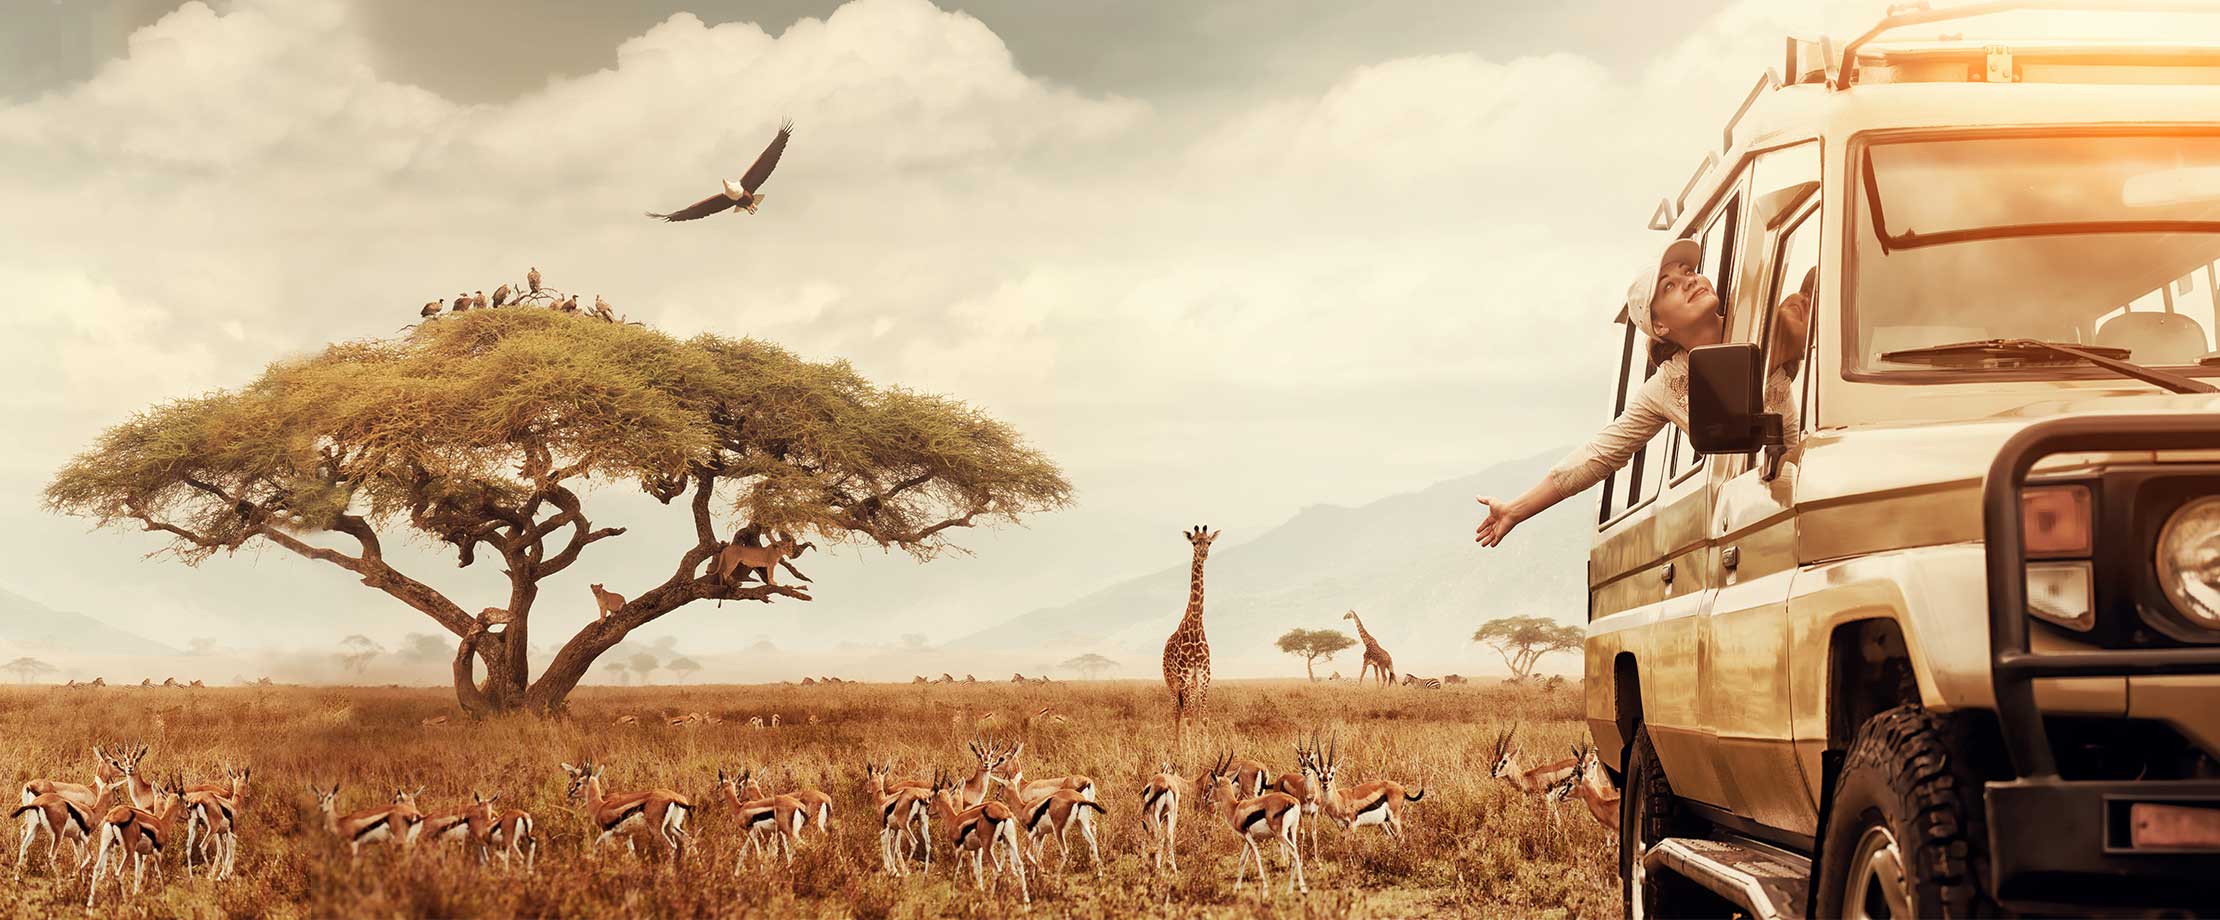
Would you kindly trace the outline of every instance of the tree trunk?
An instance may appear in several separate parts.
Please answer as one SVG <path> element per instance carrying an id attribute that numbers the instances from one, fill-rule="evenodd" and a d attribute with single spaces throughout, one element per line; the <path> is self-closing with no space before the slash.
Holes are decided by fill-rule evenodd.
<path id="1" fill-rule="evenodd" d="M 1315 657 L 1306 657 L 1306 675 L 1311 682 L 1317 682 L 1314 670 Z"/>

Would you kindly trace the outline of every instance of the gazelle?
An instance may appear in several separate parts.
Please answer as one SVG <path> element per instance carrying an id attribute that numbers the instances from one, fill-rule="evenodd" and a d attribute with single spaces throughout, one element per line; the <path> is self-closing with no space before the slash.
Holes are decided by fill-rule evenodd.
<path id="1" fill-rule="evenodd" d="M 93 878 L 88 890 L 86 906 L 91 907 L 108 868 L 108 854 L 112 847 L 118 847 L 115 864 L 119 888 L 122 864 L 127 854 L 132 862 L 134 878 L 132 892 L 135 896 L 142 890 L 146 865 L 151 860 L 158 879 L 166 879 L 161 862 L 165 847 L 174 840 L 175 825 L 183 810 L 181 778 L 153 788 L 154 807 L 152 811 L 127 805 L 120 805 L 110 810 L 99 826 L 100 843 L 94 859 Z"/>
<path id="2" fill-rule="evenodd" d="M 1040 778 L 1023 784 L 1023 788 L 1017 792 L 1020 800 L 1029 802 L 1044 798 L 1059 790 L 1069 790 L 1080 794 L 1082 798 L 1091 802 L 1095 800 L 1095 784 L 1093 778 L 1083 775 L 1074 774 L 1065 776 Z M 1021 775 L 1022 770 L 1016 759 L 1022 755 L 1025 744 L 1019 741 L 996 767 L 994 772 L 1005 779 L 1015 779 Z"/>
<path id="3" fill-rule="evenodd" d="M 1288 891 L 1307 891 L 1301 854 L 1297 842 L 1301 817 L 1300 802 L 1285 793 L 1269 792 L 1246 798 L 1241 797 L 1231 754 L 1227 755 L 1207 774 L 1202 798 L 1205 808 L 1214 808 L 1243 841 L 1235 888 L 1237 893 L 1245 878 L 1245 870 L 1252 857 L 1259 868 L 1260 896 L 1268 891 L 1269 883 L 1258 839 L 1276 839 L 1292 868 Z"/>
<path id="4" fill-rule="evenodd" d="M 1595 748 L 1591 745 L 1587 749 L 1574 749 L 1578 764 L 1577 768 L 1551 787 L 1545 795 L 1554 802 L 1573 797 L 1580 798 L 1591 815 L 1603 828 L 1617 833 L 1621 795 L 1601 769 Z"/>
<path id="5" fill-rule="evenodd" d="M 527 873 L 532 872 L 536 863 L 537 841 L 534 817 L 522 809 L 509 809 L 497 814 L 486 834 L 486 844 L 499 855 L 505 868 L 510 865 L 512 857 L 521 859 Z"/>
<path id="6" fill-rule="evenodd" d="M 1030 897 L 1024 871 L 1024 857 L 1019 840 L 1018 822 L 1010 808 L 1001 802 L 987 801 L 959 810 L 956 799 L 957 785 L 944 778 L 936 782 L 931 801 L 933 816 L 944 822 L 958 863 L 968 851 L 974 864 L 975 888 L 984 889 L 984 864 L 986 852 L 998 845 L 1007 846 L 1010 857 L 1007 867 L 1017 876 L 1023 901 L 1029 905 Z M 1002 866 L 998 865 L 998 878 Z"/>
<path id="7" fill-rule="evenodd" d="M 762 835 L 771 834 L 768 856 L 775 857 L 783 846 L 787 866 L 791 866 L 795 843 L 808 819 L 800 803 L 793 796 L 777 795 L 743 800 L 741 791 L 744 786 L 752 786 L 751 771 L 744 770 L 733 775 L 719 769 L 717 785 L 734 808 L 748 837 L 736 857 L 734 875 L 741 873 L 749 851 L 763 852 Z"/>
<path id="8" fill-rule="evenodd" d="M 186 810 L 185 849 L 186 875 L 191 878 L 195 856 L 199 855 L 213 866 L 220 857 L 225 861 L 217 878 L 228 878 L 231 870 L 231 850 L 235 848 L 236 813 L 241 804 L 251 768 L 234 769 L 227 764 L 223 769 L 227 782 L 195 784 L 184 788 Z M 222 855 L 210 852 L 222 847 Z"/>
<path id="9" fill-rule="evenodd" d="M 601 778 L 605 767 L 586 760 L 575 766 L 567 762 L 560 764 L 570 779 L 566 796 L 581 801 L 598 832 L 589 847 L 589 853 L 598 852 L 599 847 L 611 837 L 624 833 L 628 851 L 634 851 L 629 832 L 649 828 L 673 853 L 673 873 L 683 861 L 689 837 L 683 826 L 694 806 L 686 797 L 666 788 L 610 795 L 604 793 Z"/>
<path id="10" fill-rule="evenodd" d="M 96 776 L 90 793 L 82 798 L 57 792 L 41 793 L 11 811 L 11 818 L 24 823 L 24 831 L 14 875 L 19 878 L 37 834 L 42 830 L 50 835 L 48 867 L 50 875 L 57 871 L 58 850 L 63 842 L 69 842 L 81 865 L 84 861 L 83 854 L 92 843 L 93 822 L 98 820 L 108 796 L 118 785 Z"/>
<path id="11" fill-rule="evenodd" d="M 120 763 L 97 745 L 92 749 L 95 759 L 95 772 L 90 784 L 82 784 L 46 779 L 31 780 L 21 787 L 19 803 L 23 806 L 39 805 L 37 809 L 18 808 L 11 814 L 23 826 L 16 871 L 18 878 L 29 852 L 42 831 L 52 834 L 49 850 L 50 873 L 56 864 L 60 845 L 66 840 L 78 850 L 88 851 L 77 858 L 81 868 L 87 861 L 90 846 L 94 844 L 92 823 L 105 814 L 107 796 L 117 788 L 126 786 L 129 772 L 145 754 L 144 746 L 128 751 Z M 84 819 L 72 816 L 72 809 Z"/>
<path id="12" fill-rule="evenodd" d="M 342 786 L 336 783 L 327 791 L 310 784 L 309 791 L 317 798 L 319 810 L 324 814 L 327 830 L 349 844 L 351 859 L 359 863 L 361 845 L 368 843 L 388 843 L 406 847 L 413 843 L 422 814 L 413 807 L 413 797 L 404 792 L 397 792 L 393 803 L 340 815 L 335 802 Z"/>
<path id="13" fill-rule="evenodd" d="M 1252 797 L 1260 795 L 1267 791 L 1269 780 L 1269 768 L 1262 762 L 1246 757 L 1233 756 L 1226 764 L 1236 782 L 1236 789 L 1245 797 Z"/>
<path id="14" fill-rule="evenodd" d="M 930 799 L 933 791 L 930 784 L 904 780 L 890 785 L 891 764 L 867 762 L 866 777 L 881 816 L 880 840 L 883 870 L 891 874 L 907 875 L 908 852 L 916 846 L 923 845 L 925 872 L 930 873 Z"/>
<path id="15" fill-rule="evenodd" d="M 797 786 L 790 767 L 785 773 L 785 785 L 792 790 L 789 794 L 798 801 L 823 838 L 829 839 L 829 825 L 832 815 L 832 797 L 815 786 Z"/>
<path id="16" fill-rule="evenodd" d="M 978 766 L 972 777 L 956 787 L 959 805 L 966 808 L 978 805 L 989 798 L 991 791 L 990 775 L 1005 762 L 1014 755 L 1015 749 L 1003 749 L 993 743 L 974 740 L 967 745 L 977 761 Z"/>
<path id="17" fill-rule="evenodd" d="M 1160 765 L 1160 771 L 1149 780 L 1142 790 L 1142 822 L 1151 839 L 1150 848 L 1156 870 L 1161 871 L 1168 859 L 1173 872 L 1177 872 L 1176 851 L 1177 826 L 1181 801 L 1195 799 L 1197 795 L 1197 782 L 1180 775 L 1172 763 L 1166 761 Z"/>
<path id="18" fill-rule="evenodd" d="M 1402 838 L 1402 810 L 1406 804 L 1420 801 L 1424 795 L 1423 787 L 1414 793 L 1408 792 L 1402 784 L 1387 780 L 1365 783 L 1352 788 L 1343 788 L 1338 783 L 1338 739 L 1322 752 L 1315 744 L 1305 756 L 1307 768 L 1312 771 L 1320 790 L 1320 813 L 1345 827 L 1353 829 L 1369 825 L 1380 825 L 1390 838 Z"/>
<path id="19" fill-rule="evenodd" d="M 476 845 L 479 864 L 484 864 L 489 858 L 487 838 L 494 820 L 493 800 L 473 789 L 469 805 L 425 815 L 418 833 L 420 839 L 433 844 L 451 843 L 466 846 Z"/>
<path id="20" fill-rule="evenodd" d="M 1553 761 L 1529 768 L 1520 764 L 1521 751 L 1515 741 L 1516 727 L 1499 736 L 1494 745 L 1495 759 L 1490 775 L 1504 780 L 1515 788 L 1530 795 L 1543 793 L 1575 770 L 1577 757 Z"/>
<path id="21" fill-rule="evenodd" d="M 1077 825 L 1090 850 L 1092 868 L 1096 876 L 1100 878 L 1102 861 L 1091 814 L 1107 814 L 1106 809 L 1073 788 L 1054 787 L 1038 799 L 1026 800 L 1021 791 L 1031 784 L 1024 783 L 1021 772 L 1009 777 L 995 776 L 1015 802 L 1017 818 L 1030 842 L 1029 855 L 1035 866 L 1041 866 L 1046 838 L 1053 836 L 1059 846 L 1059 870 L 1068 867 L 1069 855 L 1067 840 L 1070 829 Z"/>

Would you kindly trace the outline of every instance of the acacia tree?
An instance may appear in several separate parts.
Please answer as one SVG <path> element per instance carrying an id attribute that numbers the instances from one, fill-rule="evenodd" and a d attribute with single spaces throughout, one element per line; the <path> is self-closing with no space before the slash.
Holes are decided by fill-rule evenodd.
<path id="1" fill-rule="evenodd" d="M 685 682 L 695 673 L 701 670 L 702 665 L 688 657 L 680 656 L 667 663 L 665 667 L 672 672 L 680 682 Z"/>
<path id="2" fill-rule="evenodd" d="M 425 614 L 457 639 L 452 677 L 460 706 L 472 716 L 511 710 L 555 712 L 598 657 L 640 627 L 698 600 L 810 600 L 801 586 L 717 578 L 712 561 L 727 540 L 754 544 L 763 533 L 786 532 L 824 542 L 867 541 L 927 560 L 950 548 L 949 530 L 1064 506 L 1071 490 L 1059 469 L 1005 425 L 954 399 L 871 385 L 844 362 L 807 362 L 770 343 L 706 335 L 680 340 L 647 328 L 543 309 L 482 310 L 426 322 L 401 339 L 338 343 L 311 357 L 275 363 L 246 387 L 160 404 L 109 430 L 56 474 L 43 493 L 48 509 L 165 534 L 167 550 L 191 566 L 259 540 L 348 571 L 365 585 Z M 588 486 L 627 483 L 687 515 L 694 538 L 659 580 L 623 590 L 618 572 L 603 579 L 630 600 L 571 635 L 535 679 L 529 658 L 531 618 L 542 582 L 578 564 L 590 546 L 623 535 L 624 528 L 593 526 L 582 496 Z M 468 569 L 487 551 L 497 559 L 508 603 L 473 614 L 395 564 L 384 548 L 398 532 L 440 541 Z"/>
<path id="3" fill-rule="evenodd" d="M 4 665 L 0 665 L 0 669 L 12 672 L 19 678 L 19 682 L 28 683 L 33 679 L 53 672 L 57 669 L 52 665 L 39 659 L 25 656 L 11 661 Z"/>
<path id="4" fill-rule="evenodd" d="M 343 650 L 339 656 L 342 665 L 359 676 L 365 671 L 371 660 L 384 651 L 382 645 L 365 636 L 357 634 L 345 637 L 340 644 Z"/>
<path id="5" fill-rule="evenodd" d="M 1314 670 L 1315 661 L 1321 659 L 1330 660 L 1333 655 L 1356 644 L 1354 639 L 1336 629 L 1312 630 L 1296 628 L 1282 635 L 1276 642 L 1277 648 L 1284 652 L 1303 658 L 1306 666 L 1306 675 L 1313 683 L 1317 680 Z"/>
<path id="6" fill-rule="evenodd" d="M 1119 663 L 1097 653 L 1089 653 L 1063 662 L 1060 667 L 1080 672 L 1086 680 L 1098 680 L 1101 674 L 1119 667 Z"/>
<path id="7" fill-rule="evenodd" d="M 1497 650 L 1511 670 L 1513 679 L 1521 682 L 1528 677 L 1536 661 L 1545 654 L 1582 648 L 1584 634 L 1580 628 L 1558 624 L 1548 618 L 1521 616 L 1492 620 L 1483 624 L 1473 635 L 1473 641 L 1486 644 Z"/>

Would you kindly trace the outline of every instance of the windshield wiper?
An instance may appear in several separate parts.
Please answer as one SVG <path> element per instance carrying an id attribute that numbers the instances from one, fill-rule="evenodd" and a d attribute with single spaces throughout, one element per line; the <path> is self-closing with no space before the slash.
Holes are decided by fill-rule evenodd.
<path id="1" fill-rule="evenodd" d="M 2096 365 L 2130 378 L 2153 384 L 2175 393 L 2220 393 L 2220 389 L 2202 381 L 2141 366 L 2122 359 L 2132 354 L 2129 349 L 2023 339 L 1990 339 L 1945 344 L 1883 353 L 1880 359 L 1903 363 L 1924 363 L 1940 366 L 1982 366 L 2005 360 L 2024 360 L 2036 355 L 2049 354 Z"/>

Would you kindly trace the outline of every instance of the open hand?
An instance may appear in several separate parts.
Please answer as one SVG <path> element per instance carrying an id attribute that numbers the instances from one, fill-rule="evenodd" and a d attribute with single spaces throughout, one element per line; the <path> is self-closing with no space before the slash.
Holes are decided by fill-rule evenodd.
<path id="1" fill-rule="evenodd" d="M 1520 518 L 1513 507 L 1513 503 L 1486 496 L 1479 496 L 1476 500 L 1488 508 L 1489 515 L 1476 529 L 1476 541 L 1487 547 L 1497 546 L 1519 522 Z"/>

